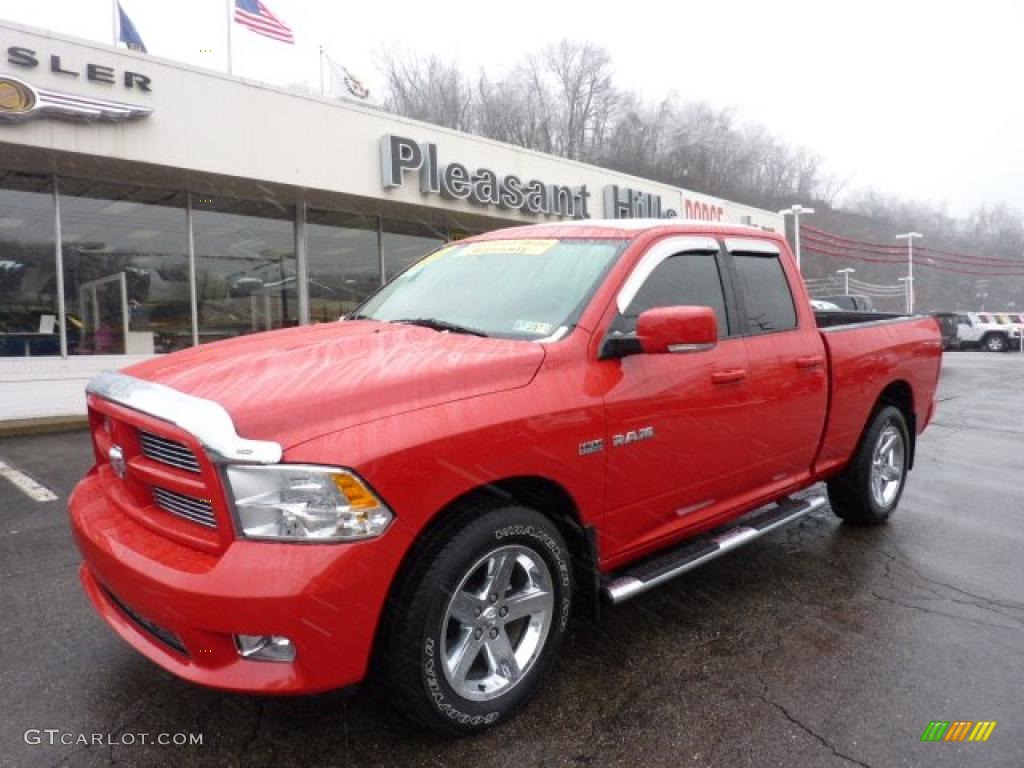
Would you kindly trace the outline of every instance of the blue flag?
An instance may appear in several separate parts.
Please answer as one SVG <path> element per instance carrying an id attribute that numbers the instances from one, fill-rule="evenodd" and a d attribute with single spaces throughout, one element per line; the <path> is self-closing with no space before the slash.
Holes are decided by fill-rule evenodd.
<path id="1" fill-rule="evenodd" d="M 119 40 L 126 44 L 127 48 L 146 53 L 147 50 L 142 39 L 133 23 L 118 2 L 119 22 L 120 33 L 119 34 Z"/>

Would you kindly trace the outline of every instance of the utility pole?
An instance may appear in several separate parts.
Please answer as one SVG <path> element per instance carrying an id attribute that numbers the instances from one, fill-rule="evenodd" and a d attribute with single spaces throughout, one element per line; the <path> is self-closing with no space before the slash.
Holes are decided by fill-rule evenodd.
<path id="1" fill-rule="evenodd" d="M 837 273 L 844 275 L 845 295 L 850 296 L 850 288 L 849 284 L 850 274 L 855 273 L 856 270 L 852 268 L 837 269 Z"/>
<path id="2" fill-rule="evenodd" d="M 790 215 L 794 216 L 794 233 L 795 255 L 798 269 L 801 268 L 800 226 L 800 215 L 814 214 L 815 209 L 798 205 L 793 205 L 789 208 L 780 210 L 779 214 L 783 216 Z"/>
<path id="3" fill-rule="evenodd" d="M 896 235 L 894 239 L 907 240 L 908 246 L 908 274 L 906 279 L 907 287 L 907 313 L 912 315 L 914 310 L 913 261 L 913 243 L 914 239 L 923 237 L 923 233 L 913 232 L 909 232 L 902 234 Z"/>

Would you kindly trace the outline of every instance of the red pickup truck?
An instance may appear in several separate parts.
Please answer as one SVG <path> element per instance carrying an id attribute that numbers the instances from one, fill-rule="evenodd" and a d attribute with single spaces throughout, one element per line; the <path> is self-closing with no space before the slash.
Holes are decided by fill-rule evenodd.
<path id="1" fill-rule="evenodd" d="M 508 718 L 532 696 L 552 665 L 571 615 L 625 600 L 826 505 L 822 491 L 795 494 L 825 480 L 832 511 L 849 524 L 882 524 L 899 502 L 919 434 L 931 419 L 942 351 L 935 319 L 851 313 L 814 313 L 784 238 L 755 228 L 673 221 L 590 221 L 500 230 L 443 247 L 407 269 L 341 322 L 253 335 L 170 354 L 94 380 L 87 389 L 95 464 L 70 498 L 71 525 L 84 558 L 81 581 L 100 615 L 131 645 L 162 667 L 188 680 L 226 690 L 274 694 L 316 692 L 375 679 L 416 722 L 445 733 L 470 733 Z"/>

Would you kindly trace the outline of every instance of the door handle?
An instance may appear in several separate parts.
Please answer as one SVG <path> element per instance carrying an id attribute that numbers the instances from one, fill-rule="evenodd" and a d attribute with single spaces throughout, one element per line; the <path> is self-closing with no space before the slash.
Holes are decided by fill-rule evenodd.
<path id="1" fill-rule="evenodd" d="M 739 368 L 717 371 L 712 373 L 711 377 L 713 384 L 725 384 L 737 382 L 744 380 L 747 376 L 746 369 Z"/>
<path id="2" fill-rule="evenodd" d="M 795 361 L 798 368 L 803 369 L 811 369 L 821 367 L 824 363 L 824 357 L 821 355 L 812 355 L 810 356 L 805 356 L 797 357 Z"/>

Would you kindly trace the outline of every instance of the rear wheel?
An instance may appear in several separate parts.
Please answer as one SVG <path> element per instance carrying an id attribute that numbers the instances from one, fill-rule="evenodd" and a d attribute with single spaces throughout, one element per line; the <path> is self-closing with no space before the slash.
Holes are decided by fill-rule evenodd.
<path id="1" fill-rule="evenodd" d="M 910 442 L 908 427 L 902 412 L 893 406 L 885 406 L 876 412 L 847 468 L 827 482 L 829 498 L 833 512 L 846 522 L 864 525 L 877 525 L 885 522 L 896 507 L 902 494 L 909 466 Z"/>
<path id="2" fill-rule="evenodd" d="M 991 334 L 984 339 L 983 344 L 984 349 L 991 352 L 1004 352 L 1008 347 L 1008 342 L 1006 337 L 1001 334 Z"/>
<path id="3" fill-rule="evenodd" d="M 416 722 L 444 735 L 461 735 L 477 732 L 515 715 L 543 681 L 555 657 L 568 621 L 572 591 L 572 571 L 567 548 L 555 524 L 539 513 L 528 508 L 487 503 L 470 509 L 464 526 L 420 549 L 409 565 L 410 578 L 398 588 L 382 637 L 381 662 L 390 699 Z"/>

